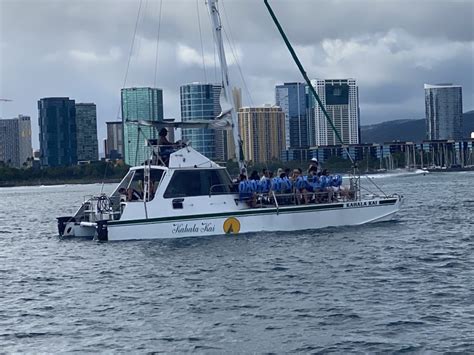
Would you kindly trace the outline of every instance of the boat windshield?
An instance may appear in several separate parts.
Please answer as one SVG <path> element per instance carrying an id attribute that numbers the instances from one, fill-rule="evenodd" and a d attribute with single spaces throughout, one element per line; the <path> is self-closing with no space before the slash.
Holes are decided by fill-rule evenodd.
<path id="1" fill-rule="evenodd" d="M 112 197 L 117 197 L 124 196 L 126 201 L 143 201 L 144 197 L 144 168 L 135 170 L 131 170 L 125 177 L 119 185 L 111 196 Z M 151 168 L 150 173 L 150 177 L 148 189 L 148 196 L 147 201 L 153 200 L 157 188 L 161 180 L 165 170 Z"/>
<path id="2" fill-rule="evenodd" d="M 231 193 L 232 182 L 229 176 L 224 169 L 200 169 L 198 170 L 179 170 L 175 171 L 167 188 L 164 194 L 164 198 L 189 197 L 193 196 L 216 195 Z"/>
<path id="3" fill-rule="evenodd" d="M 129 170 L 125 177 L 124 177 L 120 183 L 116 188 L 112 194 L 109 196 L 112 197 L 120 196 L 120 194 L 128 189 L 129 186 L 132 178 L 134 174 L 134 172 L 133 170 Z"/>

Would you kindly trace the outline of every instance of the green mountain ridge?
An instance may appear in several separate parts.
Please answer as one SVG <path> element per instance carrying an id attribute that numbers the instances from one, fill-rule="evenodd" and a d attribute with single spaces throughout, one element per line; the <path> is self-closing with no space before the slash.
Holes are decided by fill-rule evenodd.
<path id="1" fill-rule="evenodd" d="M 409 141 L 420 142 L 426 139 L 425 118 L 420 119 L 401 119 L 383 122 L 377 124 L 361 126 L 361 143 L 381 143 L 395 141 Z M 464 127 L 464 138 L 470 138 L 471 132 L 474 132 L 474 110 L 463 113 Z"/>

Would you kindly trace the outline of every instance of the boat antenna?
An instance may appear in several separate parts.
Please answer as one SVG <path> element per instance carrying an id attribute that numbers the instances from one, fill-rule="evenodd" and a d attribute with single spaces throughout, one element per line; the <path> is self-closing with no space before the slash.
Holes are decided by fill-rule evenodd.
<path id="1" fill-rule="evenodd" d="M 287 47 L 290 53 L 298 68 L 306 82 L 312 94 L 318 103 L 323 113 L 341 144 L 347 155 L 351 161 L 355 169 L 356 165 L 348 150 L 344 145 L 344 143 L 337 129 L 328 114 L 324 106 L 314 88 L 293 48 L 281 26 L 272 9 L 267 0 L 263 0 L 275 24 Z"/>
<path id="2" fill-rule="evenodd" d="M 207 1 L 210 17 L 211 15 L 212 26 L 214 34 L 214 38 L 217 50 L 220 65 L 222 81 L 222 88 L 224 96 L 227 102 L 232 102 L 232 107 L 230 113 L 232 120 L 232 132 L 235 150 L 235 155 L 239 165 L 240 172 L 246 168 L 241 150 L 242 143 L 239 131 L 238 121 L 235 103 L 233 97 L 229 77 L 223 42 L 222 31 L 222 24 L 217 4 L 217 0 L 209 0 Z"/>

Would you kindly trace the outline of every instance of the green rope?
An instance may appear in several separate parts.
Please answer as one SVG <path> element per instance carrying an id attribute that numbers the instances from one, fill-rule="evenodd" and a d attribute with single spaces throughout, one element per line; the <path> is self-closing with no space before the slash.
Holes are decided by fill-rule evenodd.
<path id="1" fill-rule="evenodd" d="M 314 88 L 295 52 L 292 46 L 282 28 L 271 7 L 268 2 L 268 0 L 263 0 L 271 16 L 283 39 L 290 53 L 298 67 L 310 90 L 314 97 L 318 103 L 325 116 L 327 120 L 331 126 L 341 144 L 341 145 L 345 145 L 339 133 L 328 114 L 324 106 Z M 355 164 L 347 148 L 343 147 L 352 163 Z"/>

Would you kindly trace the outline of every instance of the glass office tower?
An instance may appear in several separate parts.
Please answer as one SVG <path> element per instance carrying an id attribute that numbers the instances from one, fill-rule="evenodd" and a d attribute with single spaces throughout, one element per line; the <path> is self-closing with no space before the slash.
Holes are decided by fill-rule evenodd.
<path id="1" fill-rule="evenodd" d="M 77 148 L 76 125 L 76 112 L 75 101 L 71 100 L 67 97 L 54 97 L 50 98 L 43 98 L 38 101 L 39 122 L 39 137 L 41 156 L 41 165 L 50 167 L 74 165 L 77 164 Z"/>
<path id="2" fill-rule="evenodd" d="M 306 83 L 293 82 L 291 83 L 285 83 L 282 85 L 277 85 L 275 88 L 275 101 L 277 106 L 281 107 L 285 115 L 285 125 L 286 149 L 295 148 L 308 148 L 308 127 L 307 108 Z"/>
<path id="3" fill-rule="evenodd" d="M 462 101 L 462 87 L 458 85 L 448 84 L 440 84 L 436 85 L 424 84 L 425 96 L 426 124 L 427 140 L 443 140 L 450 139 L 459 140 L 463 139 L 463 124 Z"/>
<path id="4" fill-rule="evenodd" d="M 98 150 L 97 127 L 97 120 L 96 105 L 93 103 L 76 103 L 76 125 L 77 147 L 77 157 L 78 161 L 94 161 L 98 160 Z"/>
<path id="5" fill-rule="evenodd" d="M 196 83 L 183 85 L 180 88 L 181 114 L 182 122 L 197 120 L 213 120 L 221 113 L 219 98 L 221 89 L 220 85 Z M 227 153 L 225 131 L 221 131 L 210 129 L 192 128 L 192 129 L 182 129 L 182 139 L 189 142 L 193 148 L 210 159 L 215 160 L 225 160 Z"/>
<path id="6" fill-rule="evenodd" d="M 156 121 L 163 121 L 163 94 L 162 89 L 147 87 L 131 88 L 125 88 L 121 90 L 121 94 L 122 114 L 124 138 L 123 142 L 124 148 L 124 157 L 125 163 L 132 166 L 141 164 L 148 159 L 147 152 L 145 148 L 145 139 L 158 139 L 158 134 L 153 127 L 149 127 L 139 126 L 133 123 L 141 120 Z"/>

